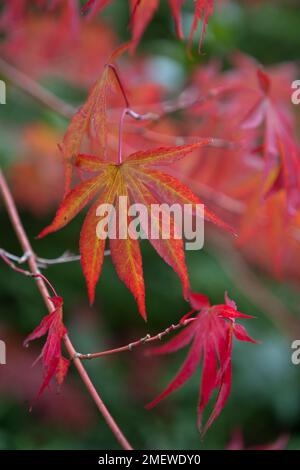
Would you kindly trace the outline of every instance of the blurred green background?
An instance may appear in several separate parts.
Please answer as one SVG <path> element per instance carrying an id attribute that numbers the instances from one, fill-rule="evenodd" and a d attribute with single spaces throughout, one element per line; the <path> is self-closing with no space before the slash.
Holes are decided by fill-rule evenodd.
<path id="1" fill-rule="evenodd" d="M 249 298 L 239 290 L 229 269 L 225 272 L 222 262 L 208 244 L 201 252 L 187 253 L 187 263 L 193 289 L 208 294 L 213 304 L 222 302 L 225 289 L 237 301 L 240 311 L 256 315 L 256 319 L 247 322 L 247 329 L 252 336 L 262 342 L 258 346 L 234 343 L 233 356 L 233 384 L 231 396 L 222 414 L 202 441 L 196 427 L 196 410 L 200 371 L 180 390 L 152 411 L 146 411 L 143 406 L 160 391 L 177 370 L 184 356 L 184 351 L 155 361 L 144 357 L 142 348 L 133 352 L 88 362 L 86 366 L 109 408 L 134 446 L 145 449 L 217 449 L 226 447 L 236 429 L 241 429 L 248 445 L 269 443 L 284 433 L 290 434 L 288 449 L 300 449 L 300 368 L 291 363 L 291 338 L 283 331 Z M 38 344 L 28 350 L 23 350 L 21 341 L 39 322 L 46 311 L 33 282 L 0 265 L 0 338 L 7 342 L 7 366 L 0 366 L 0 449 L 115 449 L 118 445 L 91 403 L 72 367 L 67 380 L 72 388 L 68 391 L 66 384 L 58 395 L 54 386 L 45 392 L 46 398 L 29 413 L 30 397 L 33 399 L 42 375 L 38 365 L 35 373 L 28 362 L 22 362 L 22 357 L 30 354 L 30 362 L 39 352 Z M 79 352 L 90 352 L 125 344 L 146 334 L 157 332 L 178 321 L 190 308 L 182 299 L 180 284 L 175 275 L 144 241 L 142 247 L 146 287 L 148 322 L 146 326 L 138 315 L 136 306 L 130 294 L 117 277 L 109 257 L 105 259 L 104 268 L 97 290 L 95 305 L 90 309 L 87 305 L 86 289 L 79 262 L 48 267 L 46 274 L 64 298 L 65 321 L 74 344 Z M 161 6 L 146 32 L 137 53 L 153 55 L 153 76 L 158 79 L 155 67 L 159 63 L 159 79 L 167 81 L 172 77 L 175 89 L 181 87 L 187 75 L 197 63 L 219 56 L 226 62 L 231 52 L 238 50 L 251 54 L 264 64 L 298 60 L 300 49 L 300 6 L 298 1 L 259 2 L 254 6 L 246 2 L 231 2 L 211 18 L 203 46 L 204 54 L 188 61 L 185 45 L 175 37 L 167 3 L 162 1 Z M 67 123 L 9 84 L 7 105 L 0 107 L 0 160 L 3 167 L 8 169 L 18 152 L 18 130 L 30 122 L 42 121 L 56 127 L 66 127 Z M 78 238 L 82 215 L 60 232 L 37 242 L 34 238 L 52 217 L 36 218 L 23 210 L 21 216 L 34 249 L 41 256 L 49 258 L 58 256 L 67 250 L 78 253 Z M 261 272 L 257 272 L 258 279 L 276 293 L 292 314 L 298 315 L 299 297 L 296 287 L 272 280 Z M 116 1 L 102 14 L 103 21 L 113 25 L 122 41 L 129 38 L 127 2 Z M 0 201 L 0 246 L 13 253 L 21 254 L 5 211 Z M 67 101 L 78 105 L 84 97 L 83 90 L 73 90 L 56 81 L 47 85 Z M 192 18 L 192 7 L 184 10 L 184 26 L 188 32 Z M 5 373 L 13 354 L 15 372 Z M 71 408 L 64 419 L 64 402 Z M 75 397 L 72 390 L 79 391 Z M 62 396 L 66 393 L 67 402 Z"/>

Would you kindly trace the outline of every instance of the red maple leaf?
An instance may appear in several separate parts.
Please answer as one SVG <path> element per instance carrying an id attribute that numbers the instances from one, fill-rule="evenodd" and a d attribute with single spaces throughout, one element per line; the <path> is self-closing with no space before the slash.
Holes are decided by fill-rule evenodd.
<path id="1" fill-rule="evenodd" d="M 262 189 L 263 195 L 268 195 L 277 192 L 281 189 L 285 189 L 287 194 L 287 205 L 290 213 L 294 213 L 300 202 L 299 197 L 300 180 L 299 175 L 300 170 L 299 155 L 299 146 L 293 126 L 292 121 L 285 102 L 274 92 L 272 94 L 272 79 L 266 72 L 259 68 L 256 71 L 259 86 L 257 90 L 257 97 L 253 106 L 247 113 L 242 122 L 242 129 L 256 129 L 261 133 L 262 145 L 256 151 L 261 153 L 265 160 L 264 167 L 264 183 Z"/>
<path id="2" fill-rule="evenodd" d="M 47 339 L 40 355 L 35 362 L 41 359 L 42 361 L 45 374 L 44 380 L 38 392 L 37 397 L 38 398 L 49 384 L 54 375 L 59 386 L 61 385 L 67 373 L 69 365 L 69 360 L 62 356 L 61 349 L 61 342 L 67 331 L 63 323 L 63 310 L 62 312 L 63 299 L 57 295 L 49 298 L 55 308 L 51 313 L 44 317 L 40 324 L 24 341 L 24 346 L 27 347 L 30 341 L 40 338 L 48 333 Z"/>
<path id="3" fill-rule="evenodd" d="M 194 310 L 182 318 L 182 322 L 195 311 L 199 312 L 192 322 L 166 344 L 158 348 L 154 348 L 149 351 L 151 355 L 171 353 L 177 351 L 192 342 L 191 348 L 181 369 L 165 390 L 147 406 L 147 410 L 153 407 L 170 394 L 186 383 L 194 373 L 203 357 L 203 363 L 202 378 L 197 413 L 199 430 L 202 431 L 202 418 L 203 412 L 210 400 L 213 392 L 217 389 L 218 393 L 213 410 L 204 428 L 203 435 L 219 415 L 226 403 L 230 393 L 232 377 L 232 368 L 231 359 L 233 334 L 238 340 L 256 343 L 248 334 L 245 328 L 241 325 L 236 323 L 236 318 L 252 318 L 251 316 L 240 313 L 237 309 L 236 304 L 225 295 L 225 304 L 211 306 L 207 297 L 201 294 L 192 293 L 190 297 L 191 306 Z"/>

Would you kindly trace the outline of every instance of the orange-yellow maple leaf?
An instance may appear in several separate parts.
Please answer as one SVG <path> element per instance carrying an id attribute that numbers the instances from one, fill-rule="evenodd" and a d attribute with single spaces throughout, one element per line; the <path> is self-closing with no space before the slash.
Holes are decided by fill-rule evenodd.
<path id="1" fill-rule="evenodd" d="M 80 242 L 81 263 L 87 283 L 90 302 L 94 301 L 95 286 L 101 273 L 106 239 L 98 238 L 96 231 L 99 218 L 96 214 L 97 208 L 102 204 L 110 204 L 117 208 L 121 197 L 126 196 L 129 204 L 139 203 L 143 204 L 151 215 L 151 222 L 159 234 L 158 238 L 148 234 L 149 241 L 157 252 L 174 270 L 182 282 L 184 297 L 188 298 L 190 288 L 185 260 L 183 239 L 175 236 L 175 221 L 171 213 L 171 228 L 169 236 L 165 236 L 163 225 L 158 217 L 154 216 L 149 208 L 153 204 L 168 203 L 178 203 L 182 209 L 185 204 L 190 204 L 192 208 L 202 203 L 191 191 L 187 186 L 168 174 L 152 168 L 158 166 L 168 165 L 197 149 L 211 143 L 211 139 L 203 139 L 196 143 L 175 147 L 158 148 L 147 151 L 139 151 L 132 154 L 121 164 L 115 164 L 106 161 L 102 158 L 91 155 L 79 154 L 76 159 L 76 166 L 89 174 L 89 179 L 83 181 L 68 193 L 62 202 L 52 223 L 41 232 L 40 237 L 59 230 L 72 220 L 90 201 L 97 199 L 88 212 L 81 231 Z M 141 256 L 138 242 L 126 233 L 125 237 L 117 236 L 110 240 L 110 246 L 112 259 L 119 277 L 131 291 L 137 302 L 141 315 L 146 318 L 144 283 L 143 277 Z M 226 229 L 231 229 L 213 214 L 205 208 L 204 215 L 206 219 L 215 223 Z M 118 219 L 128 212 L 125 207 L 124 214 L 115 213 Z M 145 223 L 141 219 L 141 227 L 148 233 Z"/>

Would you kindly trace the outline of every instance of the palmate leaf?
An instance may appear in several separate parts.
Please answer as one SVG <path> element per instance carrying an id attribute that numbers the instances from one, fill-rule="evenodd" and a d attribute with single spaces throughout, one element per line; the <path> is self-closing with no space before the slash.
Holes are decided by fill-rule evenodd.
<path id="1" fill-rule="evenodd" d="M 211 398 L 214 391 L 218 390 L 217 397 L 211 414 L 202 432 L 205 433 L 219 415 L 224 407 L 230 394 L 232 377 L 232 371 L 231 360 L 233 335 L 240 341 L 256 343 L 248 334 L 243 326 L 234 322 L 239 318 L 252 318 L 237 311 L 236 304 L 225 295 L 225 304 L 210 306 L 207 297 L 200 294 L 191 293 L 191 305 L 195 311 L 199 312 L 185 328 L 168 342 L 162 346 L 148 350 L 148 355 L 159 355 L 175 352 L 191 343 L 189 352 L 177 375 L 160 395 L 147 405 L 147 409 L 150 409 L 186 383 L 196 371 L 203 358 L 202 375 L 197 413 L 198 430 L 202 431 L 202 415 Z M 182 320 L 186 319 L 186 315 Z"/>
<path id="2" fill-rule="evenodd" d="M 260 131 L 262 143 L 261 152 L 264 159 L 264 180 L 261 186 L 261 191 L 263 196 L 268 196 L 283 189 L 287 192 L 287 209 L 290 214 L 295 214 L 300 202 L 299 196 L 300 180 L 299 146 L 295 130 L 293 127 L 290 116 L 282 102 L 272 90 L 273 83 L 270 76 L 264 71 L 258 68 L 256 72 L 258 85 L 257 95 L 259 96 L 242 121 L 241 125 L 243 129 Z"/>
<path id="3" fill-rule="evenodd" d="M 90 302 L 94 301 L 95 286 L 101 273 L 105 246 L 105 240 L 97 238 L 96 229 L 99 219 L 96 215 L 96 209 L 101 204 L 111 204 L 118 208 L 120 196 L 127 196 L 130 204 L 141 203 L 147 208 L 149 214 L 151 204 L 172 203 L 177 202 L 182 208 L 184 204 L 190 204 L 194 208 L 196 204 L 203 203 L 182 183 L 165 173 L 153 169 L 157 165 L 161 166 L 170 164 L 197 149 L 211 143 L 211 139 L 203 139 L 196 143 L 175 147 L 162 147 L 142 152 L 136 152 L 132 154 L 121 164 L 113 164 L 93 155 L 79 154 L 76 159 L 76 166 L 82 171 L 88 172 L 89 178 L 79 184 L 67 194 L 62 202 L 52 223 L 41 232 L 40 237 L 59 230 L 72 220 L 88 203 L 95 199 L 96 201 L 89 210 L 81 230 L 80 245 L 81 263 L 87 284 Z M 120 278 L 131 291 L 137 302 L 141 315 L 146 319 L 145 298 L 145 293 L 141 258 L 138 241 L 130 238 L 122 239 L 118 235 L 116 240 L 110 239 L 110 246 L 113 263 Z M 151 217 L 151 224 L 155 225 L 159 234 L 159 239 L 149 236 L 150 243 L 167 264 L 171 266 L 182 282 L 184 296 L 188 299 L 190 286 L 185 262 L 183 238 L 175 238 L 175 223 L 171 213 L 171 227 L 169 240 L 164 237 L 162 224 L 155 216 Z M 215 223 L 227 230 L 232 229 L 205 208 L 204 214 L 206 219 Z M 117 213 L 117 217 L 123 216 Z"/>

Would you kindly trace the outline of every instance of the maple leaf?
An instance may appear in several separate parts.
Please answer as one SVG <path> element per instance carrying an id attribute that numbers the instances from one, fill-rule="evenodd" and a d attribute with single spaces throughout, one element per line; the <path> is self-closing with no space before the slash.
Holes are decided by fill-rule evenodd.
<path id="1" fill-rule="evenodd" d="M 164 261 L 172 267 L 182 282 L 184 295 L 187 299 L 189 291 L 189 283 L 185 260 L 183 239 L 175 236 L 176 229 L 173 214 L 171 214 L 171 231 L 166 236 L 164 227 L 159 217 L 152 214 L 151 208 L 152 204 L 169 203 L 178 203 L 183 209 L 185 204 L 190 204 L 195 213 L 196 204 L 202 204 L 189 188 L 173 177 L 161 171 L 156 170 L 152 167 L 168 165 L 182 158 L 194 150 L 211 143 L 211 139 L 202 139 L 197 143 L 175 147 L 157 148 L 147 151 L 140 151 L 130 154 L 122 164 L 114 164 L 94 155 L 78 154 L 75 165 L 81 170 L 94 175 L 79 184 L 67 194 L 62 202 L 52 223 L 41 232 L 40 237 L 59 230 L 72 220 L 89 202 L 96 198 L 96 201 L 89 210 L 82 227 L 80 238 L 80 245 L 81 263 L 87 284 L 90 302 L 93 303 L 96 284 L 101 273 L 105 246 L 105 237 L 99 239 L 95 231 L 100 218 L 95 216 L 97 208 L 102 204 L 111 204 L 118 208 L 121 196 L 127 196 L 128 204 L 142 203 L 151 215 L 151 223 L 159 235 L 158 239 L 151 236 L 148 229 L 148 222 L 141 218 L 140 222 L 144 232 L 149 233 L 149 241 Z M 144 283 L 139 242 L 129 236 L 110 238 L 110 246 L 112 259 L 119 277 L 131 291 L 137 301 L 141 315 L 146 319 Z M 226 229 L 231 229 L 205 207 L 204 213 L 205 219 L 219 225 Z M 117 211 L 116 217 L 118 221 L 121 216 Z M 125 207 L 124 213 L 128 212 Z"/>
<path id="2" fill-rule="evenodd" d="M 40 355 L 35 362 L 41 359 L 42 361 L 45 374 L 44 380 L 38 392 L 37 397 L 38 398 L 49 384 L 54 375 L 59 386 L 61 385 L 67 373 L 69 365 L 69 360 L 62 356 L 61 349 L 61 342 L 64 336 L 67 332 L 62 320 L 63 316 L 62 305 L 63 307 L 63 299 L 57 295 L 49 298 L 54 305 L 54 310 L 46 316 L 45 316 L 40 324 L 24 341 L 24 346 L 27 347 L 29 342 L 39 338 L 47 334 L 47 339 Z"/>
<path id="3" fill-rule="evenodd" d="M 197 413 L 198 417 L 197 423 L 200 431 L 202 431 L 202 415 L 211 398 L 213 392 L 217 389 L 218 393 L 213 410 L 204 428 L 203 435 L 219 415 L 224 407 L 230 394 L 232 377 L 232 370 L 231 359 L 233 334 L 238 340 L 256 343 L 248 334 L 245 328 L 241 325 L 236 323 L 237 318 L 252 318 L 251 316 L 240 313 L 237 309 L 236 304 L 225 295 L 225 304 L 211 306 L 207 297 L 201 294 L 192 293 L 190 297 L 191 306 L 194 310 L 182 318 L 182 323 L 195 311 L 199 312 L 195 318 L 183 330 L 164 345 L 150 350 L 149 355 L 172 353 L 192 343 L 190 350 L 179 372 L 164 391 L 148 405 L 147 409 L 154 407 L 163 399 L 186 383 L 195 372 L 203 357 L 203 369 Z"/>
<path id="4" fill-rule="evenodd" d="M 262 187 L 263 196 L 267 196 L 284 188 L 287 194 L 287 205 L 289 213 L 295 213 L 296 209 L 300 202 L 299 196 L 300 180 L 299 175 L 300 171 L 299 146 L 291 121 L 290 115 L 287 111 L 286 103 L 275 93 L 272 93 L 272 81 L 269 75 L 259 67 L 256 71 L 259 88 L 257 92 L 258 96 L 254 104 L 247 113 L 243 120 L 241 125 L 243 129 L 255 129 L 262 132 L 262 146 L 257 150 L 261 152 L 265 160 L 264 167 L 264 181 Z"/>

